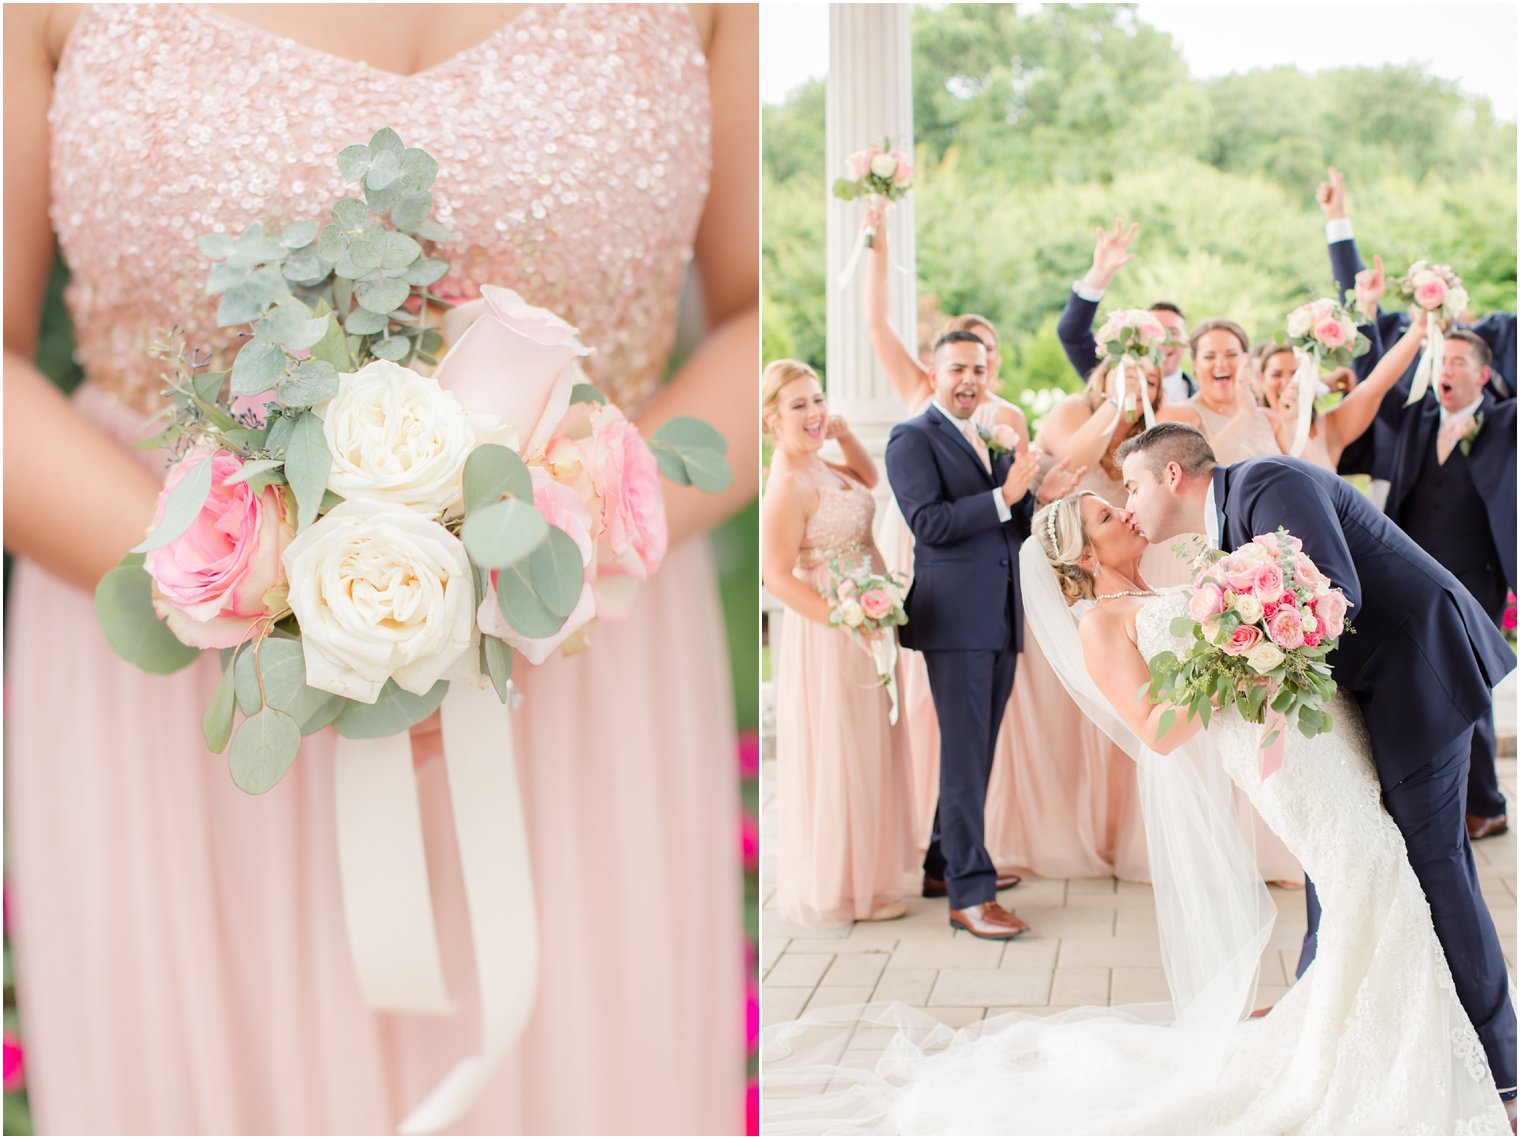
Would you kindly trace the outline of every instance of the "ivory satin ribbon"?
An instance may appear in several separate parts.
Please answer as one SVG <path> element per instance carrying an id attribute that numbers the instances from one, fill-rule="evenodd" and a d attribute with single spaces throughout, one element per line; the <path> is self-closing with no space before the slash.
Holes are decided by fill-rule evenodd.
<path id="1" fill-rule="evenodd" d="M 1432 378 L 1439 375 L 1443 362 L 1445 337 L 1435 316 L 1427 313 L 1426 333 L 1423 352 L 1413 377 L 1409 395 L 1404 403 L 1406 407 L 1418 403 L 1430 386 Z"/>
<path id="2" fill-rule="evenodd" d="M 399 1124 L 401 1134 L 423 1134 L 447 1127 L 470 1108 L 525 1027 L 535 997 L 538 973 L 538 938 L 530 859 L 512 741 L 510 712 L 491 691 L 456 682 L 440 706 L 444 758 L 479 987 L 482 1033 L 479 1054 L 460 1059 L 431 1093 Z M 374 740 L 339 739 L 335 767 L 338 851 L 344 910 L 356 972 L 367 1001 L 376 1009 L 436 1013 L 452 1011 L 443 977 L 429 884 L 409 734 Z"/>
<path id="3" fill-rule="evenodd" d="M 1116 366 L 1119 385 L 1117 404 L 1122 413 L 1127 413 L 1127 367 L 1130 357 L 1126 355 L 1121 355 Z M 1148 385 L 1142 372 L 1139 382 L 1144 419 L 1147 430 L 1155 425 L 1155 415 L 1149 396 Z"/>
<path id="4" fill-rule="evenodd" d="M 1314 401 L 1318 389 L 1319 363 L 1318 353 L 1295 347 L 1294 352 L 1297 364 L 1293 382 L 1296 388 L 1297 397 L 1295 435 L 1288 453 L 1293 457 L 1300 457 L 1309 439 Z"/>

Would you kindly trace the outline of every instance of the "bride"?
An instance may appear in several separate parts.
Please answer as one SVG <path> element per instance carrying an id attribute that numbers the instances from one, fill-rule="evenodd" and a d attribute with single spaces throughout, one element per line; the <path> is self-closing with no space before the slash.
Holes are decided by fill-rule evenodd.
<path id="1" fill-rule="evenodd" d="M 1183 646 L 1168 625 L 1186 610 L 1186 593 L 1150 591 L 1137 569 L 1147 542 L 1127 512 L 1089 492 L 1058 500 L 1036 515 L 1020 563 L 1028 626 L 1082 708 L 1137 760 L 1152 858 L 1162 953 L 1172 1004 L 1077 1010 L 1044 1018 L 1009 1013 L 956 1033 L 902 1005 L 823 1011 L 768 1033 L 764 1051 L 766 1132 L 971 1133 L 1508 1133 L 1508 1121 L 1476 1034 L 1461 1006 L 1400 832 L 1384 810 L 1360 711 L 1344 694 L 1332 701 L 1335 731 L 1311 740 L 1287 731 L 1281 768 L 1261 777 L 1257 744 L 1261 730 L 1230 711 L 1213 718 L 1207 731 L 1183 714 L 1158 734 L 1165 707 L 1145 700 L 1148 658 Z M 1274 911 L 1230 811 L 1227 778 L 1239 786 L 1320 887 L 1323 912 L 1316 960 L 1266 1018 L 1246 1019 Z M 882 1058 L 868 1071 L 842 1065 L 843 1046 L 865 1047 L 863 1028 L 896 1028 Z"/>

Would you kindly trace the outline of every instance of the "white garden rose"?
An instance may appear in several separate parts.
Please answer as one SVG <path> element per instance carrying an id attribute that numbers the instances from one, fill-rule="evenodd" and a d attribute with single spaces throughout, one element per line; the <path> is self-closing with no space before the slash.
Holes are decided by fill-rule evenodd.
<path id="1" fill-rule="evenodd" d="M 1261 620 L 1264 611 L 1261 603 L 1254 595 L 1244 594 L 1237 597 L 1233 604 L 1233 608 L 1243 622 L 1247 624 L 1254 624 Z"/>
<path id="2" fill-rule="evenodd" d="M 1305 633 L 1311 633 L 1315 631 L 1319 628 L 1319 624 L 1318 620 L 1311 609 L 1307 606 L 1301 606 L 1300 612 L 1303 628 Z"/>
<path id="3" fill-rule="evenodd" d="M 1438 274 L 1432 270 L 1428 269 L 1421 269 L 1411 274 L 1410 279 L 1410 284 L 1416 289 L 1420 286 L 1438 280 Z"/>
<path id="4" fill-rule="evenodd" d="M 890 179 L 895 175 L 897 168 L 897 160 L 889 154 L 878 154 L 871 159 L 870 166 L 871 173 L 881 179 Z"/>
<path id="5" fill-rule="evenodd" d="M 314 409 L 321 420 L 330 458 L 328 488 L 345 499 L 369 498 L 397 503 L 435 518 L 462 505 L 461 472 L 470 453 L 483 438 L 482 424 L 433 380 L 390 361 L 373 360 L 356 372 L 342 376 L 337 396 Z"/>
<path id="6" fill-rule="evenodd" d="M 1313 314 L 1306 305 L 1291 312 L 1287 318 L 1286 329 L 1288 336 L 1295 338 L 1305 337 L 1312 326 L 1313 320 Z"/>
<path id="7" fill-rule="evenodd" d="M 1248 665 L 1259 674 L 1265 675 L 1284 661 L 1284 652 L 1274 644 L 1264 639 L 1244 655 Z"/>
<path id="8" fill-rule="evenodd" d="M 1445 307 L 1454 314 L 1460 314 L 1467 308 L 1469 297 L 1464 287 L 1457 285 L 1448 290 L 1444 300 Z"/>
<path id="9" fill-rule="evenodd" d="M 852 628 L 860 626 L 864 619 L 864 613 L 859 603 L 852 599 L 844 602 L 841 608 L 841 620 L 848 626 Z"/>
<path id="10" fill-rule="evenodd" d="M 356 498 L 346 501 L 298 534 L 285 550 L 283 561 L 290 582 L 289 605 L 300 625 L 308 686 L 366 703 L 374 703 L 387 679 L 418 695 L 425 694 L 463 658 L 473 662 L 476 643 L 472 570 L 463 544 L 443 526 L 398 503 Z"/>

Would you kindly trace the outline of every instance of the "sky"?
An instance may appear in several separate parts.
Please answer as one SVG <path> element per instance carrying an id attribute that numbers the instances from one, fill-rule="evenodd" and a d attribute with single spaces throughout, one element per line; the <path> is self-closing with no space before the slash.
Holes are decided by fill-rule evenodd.
<path id="1" fill-rule="evenodd" d="M 1439 77 L 1454 80 L 1465 93 L 1489 97 L 1497 119 L 1515 123 L 1517 104 L 1517 7 L 1511 3 L 1295 3 L 1215 2 L 1207 4 L 1138 3 L 1137 18 L 1171 34 L 1195 79 L 1290 64 L 1311 72 L 1333 67 L 1415 62 Z M 766 3 L 761 6 L 761 92 L 764 103 L 776 103 L 806 79 L 826 75 L 828 60 L 828 18 L 825 4 Z"/>

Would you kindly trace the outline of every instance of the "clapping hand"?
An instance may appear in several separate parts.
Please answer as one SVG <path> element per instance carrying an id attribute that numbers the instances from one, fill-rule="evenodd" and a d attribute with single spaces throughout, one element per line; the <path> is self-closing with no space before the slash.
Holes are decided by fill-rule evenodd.
<path id="1" fill-rule="evenodd" d="M 1316 193 L 1316 199 L 1329 221 L 1346 218 L 1344 175 L 1331 166 L 1328 170 L 1328 181 L 1320 183 Z"/>
<path id="2" fill-rule="evenodd" d="M 1023 498 L 1038 472 L 1041 453 L 1032 450 L 1016 456 L 1005 478 L 1002 488 L 1004 501 L 1011 506 Z"/>
<path id="3" fill-rule="evenodd" d="M 1037 498 L 1042 503 L 1049 503 L 1065 496 L 1075 490 L 1089 468 L 1085 465 L 1072 469 L 1069 460 L 1063 458 L 1052 467 L 1041 482 L 1037 492 Z M 1031 453 L 1038 459 L 1042 452 L 1035 451 Z"/>
<path id="4" fill-rule="evenodd" d="M 1364 269 L 1357 273 L 1354 286 L 1357 306 L 1363 316 L 1370 320 L 1375 319 L 1378 302 L 1387 290 L 1384 270 L 1380 255 L 1375 255 L 1373 267 Z"/>
<path id="5" fill-rule="evenodd" d="M 1087 284 L 1095 288 L 1105 288 L 1116 271 L 1124 264 L 1134 259 L 1135 255 L 1129 251 L 1129 245 L 1138 233 L 1138 223 L 1131 223 L 1126 232 L 1122 218 L 1116 218 L 1112 233 L 1100 227 L 1096 230 L 1097 238 L 1091 267 L 1084 279 Z"/>

